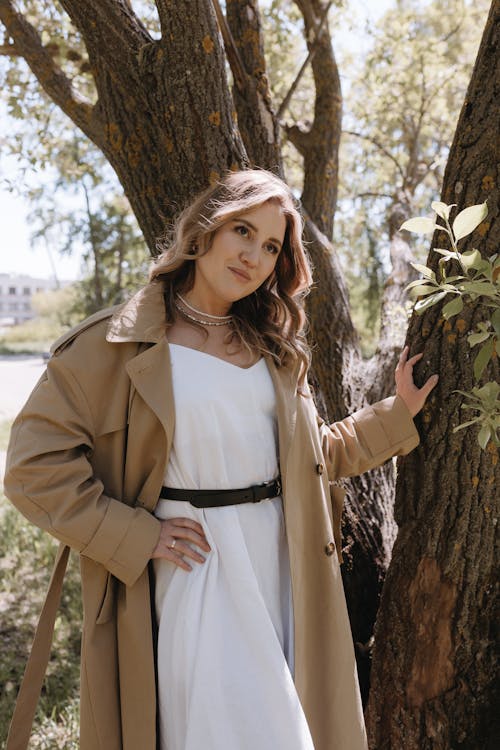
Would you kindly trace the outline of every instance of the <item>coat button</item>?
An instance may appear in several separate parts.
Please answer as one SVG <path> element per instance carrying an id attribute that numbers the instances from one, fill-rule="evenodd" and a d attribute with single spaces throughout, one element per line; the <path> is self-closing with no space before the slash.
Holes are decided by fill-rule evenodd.
<path id="1" fill-rule="evenodd" d="M 334 542 L 329 542 L 325 547 L 325 553 L 327 556 L 331 556 L 334 554 L 335 550 L 335 546 Z"/>
<path id="2" fill-rule="evenodd" d="M 321 475 L 322 474 L 324 470 L 324 466 L 323 463 L 318 463 L 316 466 L 316 470 L 317 474 Z"/>

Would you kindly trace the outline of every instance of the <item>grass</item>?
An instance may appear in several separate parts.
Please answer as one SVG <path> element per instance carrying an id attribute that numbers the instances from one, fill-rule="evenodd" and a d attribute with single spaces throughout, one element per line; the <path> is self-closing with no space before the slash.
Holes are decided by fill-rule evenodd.
<path id="1" fill-rule="evenodd" d="M 0 495 L 0 640 L 2 644 L 2 657 L 0 664 L 0 749 L 4 747 L 14 703 L 49 580 L 57 544 L 49 535 L 30 524 Z M 36 717 L 29 750 L 78 750 L 78 706 L 80 638 L 82 617 L 78 562 L 76 557 L 71 556 L 58 617 L 56 621 L 53 649 Z"/>
<path id="2" fill-rule="evenodd" d="M 45 318 L 36 318 L 15 326 L 3 328 L 0 332 L 0 354 L 39 354 L 49 350 L 51 345 L 61 334 L 65 330 L 63 326 Z"/>
<path id="3" fill-rule="evenodd" d="M 5 343 L 4 340 L 0 339 L 0 355 L 41 355 L 45 352 L 48 352 L 54 340 L 38 341 L 15 342 Z"/>
<path id="4" fill-rule="evenodd" d="M 12 424 L 11 420 L 0 420 L 0 450 L 6 450 L 7 448 L 10 433 L 11 425 Z"/>

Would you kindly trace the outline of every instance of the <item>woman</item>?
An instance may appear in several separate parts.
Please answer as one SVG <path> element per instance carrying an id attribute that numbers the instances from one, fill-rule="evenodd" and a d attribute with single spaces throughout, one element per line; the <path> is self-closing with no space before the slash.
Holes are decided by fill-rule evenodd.
<path id="1" fill-rule="evenodd" d="M 355 750 L 367 748 L 354 658 L 334 538 L 339 519 L 332 516 L 329 479 L 360 473 L 414 447 L 419 441 L 412 419 L 436 382 L 432 378 L 419 390 L 412 382 L 412 367 L 421 354 L 408 360 L 404 350 L 396 372 L 397 394 L 330 427 L 318 420 L 306 379 L 309 355 L 303 333 L 305 320 L 302 301 L 312 279 L 301 239 L 301 222 L 290 192 L 280 179 L 262 170 L 229 173 L 185 210 L 152 271 L 150 283 L 124 306 L 93 316 L 56 343 L 50 365 L 13 426 L 5 483 L 6 493 L 28 518 L 80 552 L 85 619 L 82 639 L 81 750 L 155 750 L 158 705 L 160 746 L 166 750 L 245 750 L 249 748 L 300 750 Z M 154 566 L 156 587 L 152 617 L 150 575 Z"/>

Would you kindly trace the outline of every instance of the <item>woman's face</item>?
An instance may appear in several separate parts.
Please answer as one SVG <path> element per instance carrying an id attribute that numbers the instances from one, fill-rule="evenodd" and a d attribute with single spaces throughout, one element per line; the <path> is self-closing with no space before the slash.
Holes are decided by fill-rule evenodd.
<path id="1" fill-rule="evenodd" d="M 195 272 L 194 285 L 188 296 L 191 302 L 206 312 L 224 314 L 234 302 L 254 292 L 270 275 L 274 269 L 283 244 L 286 228 L 286 221 L 278 202 L 268 202 L 254 209 L 242 213 L 221 226 L 215 234 L 210 249 L 195 262 Z"/>

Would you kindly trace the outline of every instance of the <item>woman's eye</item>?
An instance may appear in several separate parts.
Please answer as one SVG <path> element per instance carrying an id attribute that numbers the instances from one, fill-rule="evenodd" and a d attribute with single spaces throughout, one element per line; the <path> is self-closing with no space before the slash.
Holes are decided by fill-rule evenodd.
<path id="1" fill-rule="evenodd" d="M 237 225 L 234 230 L 242 236 L 248 236 L 249 232 L 249 228 L 244 225 Z"/>
<path id="2" fill-rule="evenodd" d="M 279 252 L 279 248 L 276 245 L 272 244 L 268 244 L 267 246 L 267 250 L 272 254 L 276 254 Z"/>

